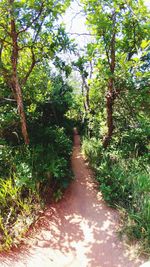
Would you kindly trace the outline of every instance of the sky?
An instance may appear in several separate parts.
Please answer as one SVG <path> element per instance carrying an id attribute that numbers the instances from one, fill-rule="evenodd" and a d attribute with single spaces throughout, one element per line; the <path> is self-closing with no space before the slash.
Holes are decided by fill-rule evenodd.
<path id="1" fill-rule="evenodd" d="M 144 1 L 145 3 L 149 8 L 150 10 L 150 0 L 146 0 Z"/>
<path id="2" fill-rule="evenodd" d="M 80 53 L 80 55 L 82 54 L 81 50 L 85 47 L 84 46 L 92 40 L 92 37 L 87 35 L 84 35 L 84 33 L 88 34 L 88 30 L 86 24 L 85 16 L 81 5 L 80 0 L 74 0 L 71 5 L 63 16 L 62 18 L 62 22 L 65 23 L 66 31 L 72 39 L 75 39 L 75 41 L 78 45 Z M 76 56 L 74 55 L 68 55 L 70 54 L 64 56 L 65 61 L 70 62 L 76 59 Z M 75 80 L 79 82 L 77 83 L 80 83 L 80 76 L 78 72 L 76 71 L 74 71 L 72 75 L 74 76 L 74 79 L 71 78 L 71 80 Z M 144 1 L 146 5 L 150 10 L 150 0 L 146 0 Z M 84 55 L 84 51 L 83 49 L 83 53 Z M 77 87 L 81 87 L 79 86 L 77 85 Z"/>
<path id="3" fill-rule="evenodd" d="M 88 32 L 85 21 L 85 16 L 82 10 L 82 8 L 79 0 L 74 0 L 64 16 L 63 17 L 63 22 L 64 22 L 66 26 L 66 30 L 69 34 L 71 38 L 75 39 L 76 42 L 79 46 L 79 48 L 83 48 L 83 46 L 89 41 L 87 40 L 91 40 L 89 36 L 81 35 L 85 33 L 87 34 Z"/>
<path id="4" fill-rule="evenodd" d="M 75 40 L 79 47 L 79 48 L 83 48 L 86 43 L 91 40 L 91 36 L 81 35 L 85 33 L 87 34 L 88 32 L 85 21 L 85 16 L 82 10 L 82 6 L 81 5 L 80 0 L 74 0 L 64 16 L 63 17 L 63 22 L 64 22 L 66 26 L 66 30 L 70 35 Z M 145 4 L 150 10 L 150 0 L 145 0 Z"/>

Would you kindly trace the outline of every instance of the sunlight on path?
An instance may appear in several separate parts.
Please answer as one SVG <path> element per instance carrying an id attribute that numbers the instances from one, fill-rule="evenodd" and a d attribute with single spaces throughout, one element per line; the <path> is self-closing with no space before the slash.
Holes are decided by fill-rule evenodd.
<path id="1" fill-rule="evenodd" d="M 117 212 L 107 207 L 102 199 L 101 194 L 97 192 L 96 185 L 93 181 L 91 172 L 85 163 L 80 152 L 80 138 L 76 131 L 75 133 L 74 140 L 74 148 L 72 158 L 72 167 L 76 179 L 72 183 L 66 192 L 64 197 L 59 203 L 50 205 L 36 224 L 34 229 L 27 239 L 27 244 L 22 246 L 19 250 L 15 249 L 8 254 L 4 254 L 0 256 L 0 267 L 6 267 L 10 266 L 15 267 L 34 267 L 38 266 L 43 267 L 136 267 L 140 266 L 140 262 L 138 259 L 131 262 L 123 244 L 118 239 L 116 233 L 118 225 L 118 216 Z"/>

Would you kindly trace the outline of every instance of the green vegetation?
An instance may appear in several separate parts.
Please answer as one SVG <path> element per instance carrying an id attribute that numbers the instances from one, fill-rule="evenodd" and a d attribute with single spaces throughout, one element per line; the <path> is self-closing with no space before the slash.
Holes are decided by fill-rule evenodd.
<path id="1" fill-rule="evenodd" d="M 70 171 L 70 157 L 72 149 L 72 143 L 65 133 L 64 128 L 56 126 L 50 126 L 42 130 L 42 136 L 40 131 L 36 131 L 35 139 L 39 143 L 35 143 L 27 147 L 23 144 L 18 146 L 3 145 L 1 148 L 0 159 L 1 172 L 0 187 L 0 203 L 1 207 L 0 220 L 1 248 L 8 248 L 12 243 L 17 244 L 22 236 L 33 222 L 35 218 L 37 218 L 40 207 L 46 200 L 54 198 L 57 202 L 62 197 L 62 193 L 69 183 L 71 179 L 72 175 Z M 41 137 L 40 141 L 37 139 Z"/>
<path id="2" fill-rule="evenodd" d="M 61 60 L 60 53 L 73 50 L 74 46 L 69 40 L 62 25 L 58 23 L 59 16 L 64 13 L 69 4 L 69 1 L 60 1 L 56 3 L 52 1 L 27 1 L 1 1 L 0 6 L 1 15 L 0 22 L 0 104 L 0 250 L 7 249 L 14 245 L 18 244 L 30 226 L 38 216 L 39 211 L 47 201 L 56 200 L 60 200 L 64 191 L 73 177 L 70 168 L 70 157 L 72 150 L 72 121 L 68 119 L 65 114 L 72 105 L 73 89 L 67 82 L 67 77 L 72 69 Z M 52 68 L 58 69 L 52 73 Z M 52 67 L 48 66 L 51 60 Z"/>
<path id="3" fill-rule="evenodd" d="M 83 84 L 84 91 L 82 95 L 85 104 L 79 108 L 85 117 L 82 129 L 83 139 L 82 150 L 94 170 L 99 184 L 99 188 L 103 194 L 104 199 L 108 202 L 110 206 L 116 207 L 122 211 L 123 219 L 123 223 L 122 234 L 127 234 L 130 240 L 134 239 L 138 240 L 141 245 L 141 251 L 145 253 L 150 253 L 150 201 L 149 197 L 150 191 L 150 172 L 149 165 L 150 161 L 149 154 L 150 120 L 149 121 L 150 111 L 149 106 L 150 100 L 148 92 L 150 72 L 150 56 L 149 38 L 150 34 L 148 25 L 149 21 L 149 15 L 143 1 L 89 1 L 83 1 L 88 24 L 92 33 L 96 36 L 96 41 L 87 45 L 86 54 L 82 60 L 78 60 L 78 66 L 80 63 L 80 72 L 81 74 L 90 72 L 86 65 L 92 64 L 92 75 L 89 74 L 85 77 L 87 85 Z M 88 106 L 87 103 L 87 93 L 88 95 Z"/>
<path id="4" fill-rule="evenodd" d="M 125 146 L 125 151 L 115 146 L 115 142 L 112 141 L 110 147 L 106 152 L 103 148 L 99 140 L 94 138 L 83 140 L 83 151 L 86 156 L 91 164 L 95 172 L 96 178 L 99 183 L 99 188 L 102 193 L 104 198 L 109 205 L 117 208 L 121 211 L 123 224 L 122 233 L 127 234 L 130 240 L 136 239 L 140 241 L 142 252 L 149 253 L 150 239 L 150 201 L 149 197 L 150 187 L 150 182 L 149 155 L 138 156 L 127 155 L 127 148 L 130 154 L 130 150 Z"/>
<path id="5" fill-rule="evenodd" d="M 67 35 L 63 24 L 60 24 L 60 17 L 70 5 L 70 0 L 53 1 L 49 0 L 40 1 L 36 0 L 32 1 L 2 0 L 0 4 L 0 103 L 0 241 L 1 249 L 7 249 L 13 244 L 17 244 L 37 216 L 41 205 L 48 200 L 54 199 L 58 201 L 62 198 L 63 192 L 68 185 L 72 178 L 70 167 L 70 157 L 72 149 L 72 130 L 74 126 L 78 127 L 83 139 L 83 151 L 95 172 L 101 190 L 105 199 L 111 206 L 119 208 L 124 216 L 124 223 L 122 232 L 127 234 L 130 239 L 135 238 L 142 244 L 142 251 L 149 252 L 150 242 L 150 202 L 149 198 L 150 190 L 149 163 L 150 111 L 149 106 L 150 100 L 149 89 L 150 67 L 150 41 L 149 14 L 143 0 L 81 0 L 79 5 L 85 15 L 87 23 L 92 39 L 81 51 L 77 51 L 77 45 Z M 75 88 L 77 83 L 70 74 L 75 71 L 80 75 L 80 88 Z M 71 53 L 73 54 L 72 62 L 66 60 Z"/>

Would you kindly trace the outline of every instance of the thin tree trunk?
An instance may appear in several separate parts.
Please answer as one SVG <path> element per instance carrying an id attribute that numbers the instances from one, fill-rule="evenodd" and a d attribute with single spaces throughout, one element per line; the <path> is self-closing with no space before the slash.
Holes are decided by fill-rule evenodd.
<path id="1" fill-rule="evenodd" d="M 115 29 L 116 19 L 116 15 L 115 10 L 113 14 L 112 13 L 113 27 L 113 31 L 110 46 L 110 59 L 109 56 L 107 49 L 106 48 L 106 52 L 108 59 L 108 63 L 110 67 L 110 71 L 111 73 L 108 82 L 108 91 L 106 97 L 106 101 L 107 119 L 107 129 L 108 127 L 107 133 L 104 138 L 103 141 L 103 147 L 106 148 L 107 148 L 111 140 L 113 133 L 114 129 L 113 114 L 113 109 L 114 101 L 116 97 L 116 95 L 114 87 L 114 75 L 116 59 L 115 58 L 115 51 L 116 33 Z"/>
<path id="2" fill-rule="evenodd" d="M 87 110 L 90 111 L 90 105 L 89 92 L 89 87 L 90 86 L 86 85 L 86 93 L 85 97 L 86 101 Z"/>
<path id="3" fill-rule="evenodd" d="M 27 130 L 26 116 L 25 115 L 24 109 L 22 96 L 22 92 L 19 84 L 17 80 L 16 82 L 15 89 L 16 91 L 16 95 L 17 105 L 19 116 L 20 114 L 21 129 L 25 144 L 28 145 L 30 141 L 29 138 Z"/>
<path id="4" fill-rule="evenodd" d="M 110 78 L 108 84 L 108 90 L 106 98 L 106 102 L 107 116 L 107 125 L 108 129 L 107 134 L 104 138 L 103 143 L 103 147 L 106 148 L 109 144 L 112 137 L 114 128 L 113 119 L 113 109 L 114 101 L 115 97 L 114 99 L 113 86 L 113 78 Z"/>
<path id="5" fill-rule="evenodd" d="M 18 56 L 19 47 L 18 46 L 18 39 L 17 41 L 18 35 L 16 29 L 15 21 L 14 19 L 13 12 L 12 10 L 10 11 L 11 17 L 11 21 L 10 25 L 11 29 L 12 47 L 11 61 L 12 67 L 12 73 L 11 88 L 15 96 L 15 98 L 17 102 L 18 111 L 20 118 L 22 134 L 24 139 L 25 144 L 29 144 L 29 138 L 27 130 L 27 126 L 25 113 L 24 110 L 22 92 L 21 87 L 18 80 L 17 70 Z M 10 0 L 10 4 L 12 5 L 14 1 L 12 0 Z"/>
<path id="6" fill-rule="evenodd" d="M 82 84 L 82 92 L 83 100 L 84 110 L 86 114 L 86 107 L 85 100 L 84 87 L 83 82 Z"/>
<path id="7" fill-rule="evenodd" d="M 85 99 L 84 90 L 84 86 L 82 82 L 82 90 L 83 102 L 84 110 L 84 114 L 82 118 L 82 123 L 86 122 L 85 121 L 86 113 L 86 108 Z"/>
<path id="8" fill-rule="evenodd" d="M 82 76 L 83 88 L 85 88 L 85 92 L 84 99 L 85 97 L 84 102 L 85 107 L 87 113 L 88 111 L 89 113 L 90 108 L 90 104 L 89 93 L 89 87 L 86 81 L 84 74 L 82 74 Z"/>

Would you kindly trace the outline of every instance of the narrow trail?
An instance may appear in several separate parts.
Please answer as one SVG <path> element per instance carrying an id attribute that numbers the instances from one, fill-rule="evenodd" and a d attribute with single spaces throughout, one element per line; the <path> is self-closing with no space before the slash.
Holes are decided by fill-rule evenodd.
<path id="1" fill-rule="evenodd" d="M 75 132 L 74 141 L 74 148 L 72 158 L 72 167 L 76 179 L 75 179 L 67 190 L 62 200 L 58 203 L 53 204 L 48 207 L 43 214 L 32 230 L 27 239 L 27 244 L 20 247 L 20 249 L 13 249 L 11 252 L 0 255 L 0 267 L 37 267 L 35 266 L 44 267 L 137 267 L 141 264 L 139 260 L 130 261 L 124 246 L 117 237 L 116 232 L 118 225 L 118 216 L 117 212 L 107 206 L 102 199 L 96 188 L 96 184 L 93 182 L 92 173 L 84 161 L 80 152 L 80 137 Z"/>

